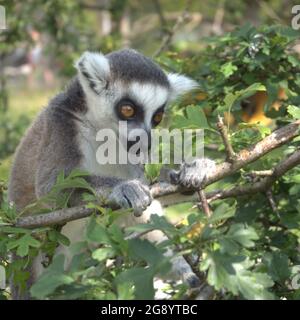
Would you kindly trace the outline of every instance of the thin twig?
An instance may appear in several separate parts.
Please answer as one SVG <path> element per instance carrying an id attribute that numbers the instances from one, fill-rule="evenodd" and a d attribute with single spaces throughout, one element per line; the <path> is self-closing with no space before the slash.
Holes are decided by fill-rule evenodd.
<path id="1" fill-rule="evenodd" d="M 280 218 L 279 214 L 278 209 L 275 202 L 271 189 L 270 189 L 266 191 L 266 195 L 269 203 L 272 210 L 277 216 L 279 218 Z"/>
<path id="2" fill-rule="evenodd" d="M 130 240 L 139 238 L 155 230 L 156 229 L 151 228 L 153 229 L 149 229 L 141 232 L 134 232 L 125 237 L 125 240 Z"/>
<path id="3" fill-rule="evenodd" d="M 155 52 L 153 55 L 153 59 L 154 58 L 158 56 L 164 51 L 168 48 L 175 34 L 184 22 L 187 21 L 190 16 L 188 10 L 190 3 L 188 0 L 185 8 L 181 15 L 178 16 L 175 23 L 172 28 L 165 37 L 164 37 L 160 46 Z"/>
<path id="4" fill-rule="evenodd" d="M 226 160 L 230 162 L 234 162 L 236 159 L 236 155 L 229 140 L 228 132 L 227 128 L 224 124 L 222 117 L 218 115 L 218 118 L 217 127 L 221 135 L 224 145 L 227 156 Z"/>
<path id="5" fill-rule="evenodd" d="M 210 217 L 211 215 L 211 211 L 209 207 L 209 206 L 205 193 L 203 189 L 201 189 L 197 191 L 199 198 L 199 199 L 201 202 L 201 204 L 203 211 L 207 217 Z"/>

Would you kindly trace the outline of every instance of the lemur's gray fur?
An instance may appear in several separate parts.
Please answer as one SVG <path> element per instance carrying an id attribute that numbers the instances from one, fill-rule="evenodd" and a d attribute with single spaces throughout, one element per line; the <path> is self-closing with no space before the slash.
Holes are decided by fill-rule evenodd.
<path id="1" fill-rule="evenodd" d="M 167 74 L 150 59 L 133 50 L 123 50 L 111 53 L 105 56 L 99 53 L 85 52 L 76 64 L 78 74 L 63 93 L 58 94 L 39 115 L 21 142 L 16 152 L 11 174 L 8 193 L 9 200 L 14 202 L 18 210 L 48 193 L 55 182 L 58 174 L 62 171 L 67 175 L 75 168 L 80 168 L 90 173 L 89 181 L 98 193 L 125 208 L 132 207 L 135 213 L 144 213 L 124 217 L 119 224 L 125 226 L 147 221 L 152 213 L 162 214 L 162 204 L 152 198 L 141 166 L 128 164 L 124 165 L 98 165 L 95 155 L 98 145 L 95 138 L 97 131 L 103 128 L 118 130 L 118 118 L 115 108 L 116 104 L 124 98 L 132 100 L 141 109 L 139 120 L 128 122 L 128 132 L 136 128 L 142 128 L 148 131 L 152 128 L 153 115 L 159 110 L 164 109 L 167 104 L 178 96 L 198 86 L 193 80 L 178 74 Z M 213 169 L 214 162 L 207 159 L 199 159 L 190 164 L 183 164 L 179 172 L 172 175 L 172 180 L 188 187 L 199 187 L 207 172 Z M 198 279 L 182 257 L 173 258 L 174 271 L 192 286 L 198 285 Z M 72 243 L 81 240 L 87 219 L 66 223 L 62 230 Z M 32 273 L 32 282 L 42 271 L 40 257 L 35 261 Z M 161 232 L 154 231 L 145 236 L 152 241 L 161 242 L 164 238 Z M 67 247 L 61 247 L 57 250 L 64 252 L 67 257 L 71 258 Z M 174 255 L 169 249 L 167 255 Z"/>

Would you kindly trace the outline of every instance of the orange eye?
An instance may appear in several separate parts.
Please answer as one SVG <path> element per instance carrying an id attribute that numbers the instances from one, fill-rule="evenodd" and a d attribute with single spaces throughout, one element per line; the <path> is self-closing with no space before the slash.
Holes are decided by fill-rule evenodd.
<path id="1" fill-rule="evenodd" d="M 132 106 L 128 105 L 123 105 L 120 109 L 120 113 L 121 113 L 123 117 L 128 118 L 129 118 L 133 117 L 135 113 L 135 109 Z"/>
<path id="2" fill-rule="evenodd" d="M 163 112 L 158 112 L 160 113 L 155 114 L 153 118 L 153 121 L 157 124 L 159 124 L 162 120 L 163 116 Z"/>

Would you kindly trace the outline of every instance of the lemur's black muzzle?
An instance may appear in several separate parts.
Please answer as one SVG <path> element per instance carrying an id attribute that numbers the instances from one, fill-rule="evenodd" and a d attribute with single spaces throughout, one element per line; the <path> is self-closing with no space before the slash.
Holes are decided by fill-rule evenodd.
<path id="1" fill-rule="evenodd" d="M 128 138 L 127 145 L 127 152 L 133 151 L 134 153 L 139 154 L 142 152 L 143 153 L 147 153 L 151 148 L 151 133 L 152 132 L 141 129 L 140 134 L 137 134 L 132 137 L 130 137 L 130 141 Z"/>

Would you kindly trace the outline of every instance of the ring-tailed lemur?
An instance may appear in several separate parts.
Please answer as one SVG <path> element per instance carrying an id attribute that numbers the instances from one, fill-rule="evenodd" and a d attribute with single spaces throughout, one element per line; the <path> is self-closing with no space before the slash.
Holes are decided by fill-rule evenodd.
<path id="1" fill-rule="evenodd" d="M 16 153 L 12 169 L 9 186 L 9 200 L 14 202 L 19 210 L 49 192 L 59 173 L 63 170 L 66 175 L 76 168 L 82 169 L 90 173 L 89 181 L 99 194 L 125 208 L 132 207 L 135 213 L 144 213 L 139 217 L 132 215 L 120 222 L 123 226 L 147 221 L 152 213 L 162 213 L 161 203 L 151 198 L 148 186 L 141 166 L 129 164 L 99 164 L 96 159 L 96 152 L 99 144 L 96 140 L 97 131 L 108 128 L 117 131 L 119 120 L 127 121 L 128 133 L 137 128 L 142 128 L 148 132 L 160 122 L 167 104 L 178 96 L 197 87 L 197 83 L 185 76 L 177 74 L 167 74 L 150 59 L 133 50 L 121 50 L 105 55 L 98 53 L 85 52 L 75 65 L 79 72 L 64 92 L 57 95 L 39 115 L 21 142 Z M 176 176 L 177 183 L 190 187 L 199 187 L 207 172 L 213 169 L 214 162 L 207 159 L 199 159 L 190 164 L 183 164 Z M 193 287 L 198 285 L 198 279 L 182 257 L 175 257 L 173 261 L 173 270 Z M 86 218 L 65 224 L 62 231 L 73 243 L 80 240 L 84 233 Z M 148 233 L 147 238 L 153 241 L 161 241 L 164 237 L 159 231 Z M 41 261 L 36 259 L 32 273 L 33 282 L 41 270 Z M 60 248 L 68 257 L 69 253 L 66 247 Z M 173 255 L 170 250 L 167 255 Z"/>

